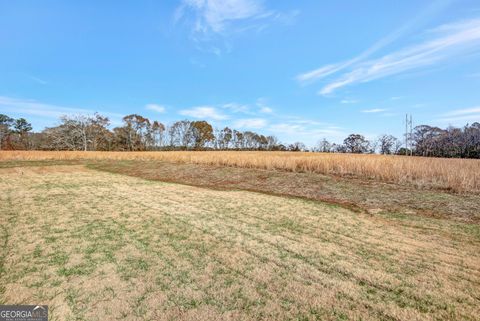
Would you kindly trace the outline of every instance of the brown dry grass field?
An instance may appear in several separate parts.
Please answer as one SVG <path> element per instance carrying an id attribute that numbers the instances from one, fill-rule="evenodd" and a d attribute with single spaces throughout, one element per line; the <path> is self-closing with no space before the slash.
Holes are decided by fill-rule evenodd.
<path id="1" fill-rule="evenodd" d="M 461 192 L 475 192 L 480 193 L 480 161 L 471 159 L 451 159 L 376 155 L 316 153 L 284 152 L 206 151 L 130 152 L 72 152 L 42 151 L 1 151 L 0 156 L 0 161 L 27 160 L 37 161 L 45 160 L 153 160 L 180 163 L 187 163 L 273 170 L 281 170 L 295 172 L 306 172 L 369 179 L 400 184 L 408 184 L 423 188 L 436 188 Z"/>
<path id="2" fill-rule="evenodd" d="M 432 179 L 429 186 L 408 182 L 383 181 L 379 178 L 362 179 L 361 175 L 341 176 L 296 169 L 254 167 L 246 168 L 206 162 L 211 153 L 198 154 L 203 161 L 173 160 L 175 155 L 196 156 L 188 152 L 172 154 L 173 159 L 154 159 L 153 154 L 114 153 L 110 160 L 69 153 L 2 153 L 0 159 L 0 304 L 49 304 L 51 320 L 413 320 L 477 320 L 480 303 L 480 252 L 479 195 L 468 188 L 459 193 L 452 188 L 435 187 Z M 305 159 L 323 157 L 298 154 Z M 278 156 L 265 154 L 265 158 Z"/>

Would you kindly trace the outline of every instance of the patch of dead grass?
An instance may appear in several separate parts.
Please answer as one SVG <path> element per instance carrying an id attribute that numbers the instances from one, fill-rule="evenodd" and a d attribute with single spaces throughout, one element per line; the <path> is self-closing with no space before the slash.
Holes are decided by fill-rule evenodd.
<path id="1" fill-rule="evenodd" d="M 0 151 L 0 161 L 33 161 L 50 160 L 58 162 L 70 160 L 74 161 L 91 160 L 112 160 L 116 161 L 135 160 L 165 161 L 181 164 L 195 164 L 228 167 L 263 169 L 303 173 L 313 173 L 331 175 L 348 178 L 356 178 L 412 186 L 421 189 L 438 189 L 447 191 L 480 193 L 480 161 L 476 159 L 457 159 L 397 156 L 388 155 L 324 153 L 292 152 L 242 151 L 183 151 L 149 152 L 52 151 Z"/>

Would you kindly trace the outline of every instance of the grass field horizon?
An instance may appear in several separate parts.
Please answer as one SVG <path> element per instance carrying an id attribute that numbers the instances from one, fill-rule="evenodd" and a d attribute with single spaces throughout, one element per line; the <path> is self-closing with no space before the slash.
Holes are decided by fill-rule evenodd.
<path id="1" fill-rule="evenodd" d="M 417 157 L 390 155 L 374 155 L 300 152 L 237 151 L 150 151 L 146 152 L 52 151 L 0 151 L 0 161 L 29 161 L 52 160 L 150 160 L 165 161 L 177 163 L 186 163 L 272 170 L 279 170 L 295 172 L 308 172 L 345 177 L 351 177 L 376 181 L 412 185 L 419 188 L 433 188 L 457 192 L 480 193 L 480 161 L 476 159 L 464 159 Z"/>

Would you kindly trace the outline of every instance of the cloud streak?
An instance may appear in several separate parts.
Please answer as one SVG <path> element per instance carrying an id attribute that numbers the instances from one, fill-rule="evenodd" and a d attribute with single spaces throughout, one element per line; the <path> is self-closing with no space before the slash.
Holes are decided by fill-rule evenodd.
<path id="1" fill-rule="evenodd" d="M 227 27 L 229 23 L 254 18 L 262 19 L 271 15 L 264 8 L 261 1 L 255 0 L 183 0 L 174 17 L 175 21 L 179 20 L 189 13 L 193 14 L 194 18 L 193 31 L 196 33 L 205 34 L 210 32 L 217 33 L 223 33 Z"/>
<path id="2" fill-rule="evenodd" d="M 246 33 L 250 34 L 261 32 L 274 23 L 285 25 L 289 25 L 293 24 L 300 12 L 299 10 L 292 10 L 288 12 L 281 12 L 269 9 L 264 4 L 265 0 L 182 0 L 176 10 L 173 18 L 174 24 L 178 25 L 181 23 L 191 30 L 191 38 L 195 43 L 197 50 L 210 53 L 221 56 L 223 52 L 230 52 L 233 46 L 230 40 L 231 36 Z"/>
<path id="3" fill-rule="evenodd" d="M 386 109 L 379 108 L 376 108 L 372 109 L 362 110 L 363 113 L 378 113 L 383 112 L 388 110 Z"/>
<path id="4" fill-rule="evenodd" d="M 424 41 L 419 43 L 404 47 L 371 60 L 371 56 L 405 35 L 415 27 L 423 24 L 440 11 L 452 4 L 451 0 L 434 1 L 428 8 L 406 24 L 385 37 L 357 56 L 342 62 L 324 65 L 319 68 L 299 74 L 295 77 L 300 83 L 305 84 L 324 78 L 331 78 L 317 93 L 326 96 L 345 86 L 368 82 L 378 79 L 432 66 L 441 62 L 445 62 L 454 58 L 480 52 L 480 18 L 470 19 L 442 25 L 422 33 Z"/>
<path id="5" fill-rule="evenodd" d="M 147 104 L 145 107 L 145 109 L 157 112 L 158 113 L 164 113 L 166 112 L 166 108 L 164 106 L 156 104 Z"/>
<path id="6" fill-rule="evenodd" d="M 235 103 L 236 102 L 233 102 L 222 105 L 221 107 L 230 111 L 234 113 L 241 113 L 248 114 L 252 114 L 248 105 Z"/>
<path id="7" fill-rule="evenodd" d="M 358 100 L 354 99 L 344 99 L 339 102 L 342 104 L 353 104 L 358 103 Z"/>
<path id="8" fill-rule="evenodd" d="M 199 119 L 220 120 L 224 120 L 229 118 L 225 115 L 216 110 L 216 108 L 209 106 L 197 106 L 199 107 L 195 107 L 188 109 L 180 110 L 179 113 L 180 115 L 187 116 Z"/>
<path id="9" fill-rule="evenodd" d="M 266 99 L 262 98 L 258 98 L 256 104 L 259 109 L 259 112 L 262 113 L 266 113 L 268 114 L 273 113 L 274 110 L 266 104 Z"/>
<path id="10" fill-rule="evenodd" d="M 475 107 L 455 110 L 444 114 L 437 120 L 443 123 L 459 124 L 463 124 L 466 122 L 480 122 L 480 106 Z"/>
<path id="11" fill-rule="evenodd" d="M 101 111 L 89 109 L 67 107 L 44 103 L 28 99 L 21 99 L 3 96 L 0 96 L 0 112 L 5 112 L 35 116 L 46 118 L 52 118 L 57 119 L 63 115 L 80 114 L 91 114 L 98 112 L 108 117 L 112 120 L 112 123 L 120 123 L 121 119 L 123 115 L 115 113 Z"/>
<path id="12" fill-rule="evenodd" d="M 470 114 L 476 114 L 474 113 L 480 114 L 480 106 L 478 107 L 469 108 L 454 110 L 443 115 L 448 116 L 456 116 Z"/>
<path id="13" fill-rule="evenodd" d="M 404 35 L 414 27 L 420 25 L 428 20 L 433 16 L 447 7 L 451 4 L 452 0 L 440 0 L 434 2 L 414 18 L 375 43 L 370 47 L 357 56 L 343 62 L 323 66 L 317 69 L 300 74 L 295 78 L 300 82 L 307 83 L 315 80 L 320 79 L 339 72 L 368 58 L 373 54 L 386 47 Z"/>
<path id="14" fill-rule="evenodd" d="M 346 136 L 346 134 L 341 128 L 334 126 L 321 126 L 317 125 L 313 126 L 307 124 L 303 124 L 292 122 L 282 122 L 271 124 L 268 128 L 268 130 L 293 143 L 292 138 L 294 136 L 296 140 L 300 140 L 312 146 L 317 139 L 324 138 L 332 139 L 337 141 Z"/>
<path id="15" fill-rule="evenodd" d="M 48 82 L 40 78 L 33 76 L 29 75 L 28 78 L 41 85 L 47 85 L 48 83 Z"/>
<path id="16" fill-rule="evenodd" d="M 472 53 L 480 52 L 480 19 L 474 19 L 453 24 L 445 25 L 431 31 L 436 37 L 419 44 L 402 49 L 379 58 L 364 62 L 355 66 L 352 70 L 342 75 L 338 78 L 324 86 L 318 93 L 322 95 L 327 95 L 340 88 L 358 83 L 363 83 L 417 69 L 433 65 L 442 61 L 446 61 L 450 58 Z"/>
<path id="17" fill-rule="evenodd" d="M 259 129 L 263 128 L 267 125 L 267 121 L 265 119 L 259 118 L 253 118 L 249 119 L 239 119 L 233 122 L 234 127 L 245 129 L 243 128 L 252 129 Z"/>

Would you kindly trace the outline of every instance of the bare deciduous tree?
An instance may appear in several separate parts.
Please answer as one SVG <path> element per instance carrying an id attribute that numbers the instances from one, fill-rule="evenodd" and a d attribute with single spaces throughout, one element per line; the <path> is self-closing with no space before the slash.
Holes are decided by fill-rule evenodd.
<path id="1" fill-rule="evenodd" d="M 323 139 L 318 142 L 317 141 L 316 151 L 321 152 L 327 153 L 332 151 L 332 145 L 327 139 L 323 138 Z"/>
<path id="2" fill-rule="evenodd" d="M 176 146 L 184 148 L 188 148 L 191 144 L 192 141 L 191 122 L 187 120 L 184 120 L 175 122 L 169 129 L 170 143 L 171 147 Z"/>
<path id="3" fill-rule="evenodd" d="M 380 154 L 396 154 L 401 146 L 401 142 L 395 137 L 391 135 L 383 134 L 377 138 L 377 144 L 379 151 Z"/>

